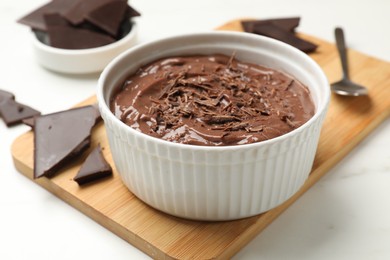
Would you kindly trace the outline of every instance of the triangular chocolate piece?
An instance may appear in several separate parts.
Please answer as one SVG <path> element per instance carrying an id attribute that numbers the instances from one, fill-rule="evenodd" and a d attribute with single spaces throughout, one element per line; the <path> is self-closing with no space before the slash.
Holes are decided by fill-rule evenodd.
<path id="1" fill-rule="evenodd" d="M 88 30 L 74 27 L 67 23 L 60 15 L 56 14 L 51 14 L 49 15 L 45 15 L 45 21 L 46 23 L 50 46 L 58 48 L 67 49 L 85 49 L 99 47 L 112 43 L 116 40 L 104 34 Z"/>
<path id="2" fill-rule="evenodd" d="M 7 126 L 10 126 L 21 123 L 23 119 L 29 118 L 35 116 L 40 115 L 40 112 L 26 105 L 19 103 L 12 99 L 8 99 L 0 103 L 0 115 L 3 119 Z"/>
<path id="3" fill-rule="evenodd" d="M 54 0 L 40 7 L 32 12 L 21 18 L 16 22 L 29 26 L 33 29 L 42 31 L 46 31 L 46 27 L 44 19 L 44 14 L 57 13 L 61 14 L 67 12 L 68 12 L 68 10 L 72 9 L 73 6 L 81 0 Z"/>
<path id="4" fill-rule="evenodd" d="M 125 0 L 78 0 L 78 4 L 77 2 L 72 8 L 63 13 L 64 17 L 74 25 L 78 25 L 84 21 L 85 17 L 85 15 L 98 8 L 99 7 L 104 5 L 110 2 L 119 1 L 123 1 L 127 3 L 127 1 Z"/>
<path id="5" fill-rule="evenodd" d="M 36 118 L 34 124 L 34 178 L 45 176 L 49 177 L 53 175 L 57 169 L 64 165 L 68 161 L 81 153 L 90 146 L 91 129 L 96 124 L 96 109 L 92 106 L 84 106 L 86 107 L 77 108 L 41 116 Z"/>
<path id="6" fill-rule="evenodd" d="M 107 177 L 112 175 L 112 169 L 103 156 L 100 145 L 97 146 L 89 155 L 84 162 L 81 167 L 78 173 L 74 179 L 79 185 L 82 185 L 102 178 Z"/>
<path id="7" fill-rule="evenodd" d="M 128 6 L 127 9 L 126 14 L 126 18 L 129 19 L 133 17 L 136 17 L 142 15 L 139 12 L 132 7 L 130 6 Z"/>
<path id="8" fill-rule="evenodd" d="M 276 39 L 291 45 L 299 49 L 304 52 L 309 53 L 315 51 L 317 47 L 317 45 L 299 38 L 292 33 L 280 28 L 279 27 L 272 24 L 264 24 L 254 27 L 253 33 L 262 35 Z"/>
<path id="9" fill-rule="evenodd" d="M 98 106 L 96 102 L 95 104 L 91 105 L 95 110 L 95 116 L 94 114 L 95 122 L 94 126 L 95 125 L 102 120 L 100 112 L 98 108 Z M 34 128 L 35 122 L 35 120 L 37 116 L 35 116 L 25 119 L 23 119 L 22 122 L 26 125 L 32 127 L 30 128 Z"/>
<path id="10" fill-rule="evenodd" d="M 122 1 L 114 1 L 105 4 L 95 9 L 86 15 L 85 19 L 96 26 L 108 33 L 114 37 L 117 37 L 121 23 L 125 16 L 128 6 L 126 2 Z"/>

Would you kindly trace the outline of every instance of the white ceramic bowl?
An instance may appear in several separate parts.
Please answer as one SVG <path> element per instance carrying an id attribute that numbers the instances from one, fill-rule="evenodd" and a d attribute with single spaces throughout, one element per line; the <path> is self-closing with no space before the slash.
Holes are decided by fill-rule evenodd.
<path id="1" fill-rule="evenodd" d="M 300 189 L 310 173 L 316 150 L 322 123 L 326 113 L 330 95 L 329 86 L 326 77 L 320 68 L 310 57 L 294 48 L 278 41 L 263 37 L 244 33 L 228 32 L 209 32 L 176 36 L 159 40 L 132 48 L 118 57 L 107 66 L 99 79 L 97 96 L 102 116 L 104 120 L 113 158 L 118 171 L 125 185 L 139 198 L 151 206 L 164 212 L 181 217 L 200 220 L 229 220 L 247 217 L 259 214 L 277 206 L 284 202 Z M 316 107 L 316 113 L 307 123 L 291 132 L 273 139 L 257 143 L 243 145 L 219 147 L 198 146 L 173 143 L 155 138 L 139 132 L 126 125 L 113 115 L 109 109 L 110 98 L 126 77 L 135 72 L 140 66 L 162 57 L 178 55 L 223 53 L 230 56 L 236 50 L 236 57 L 242 61 L 255 63 L 283 71 L 297 78 L 309 88 Z"/>
<path id="2" fill-rule="evenodd" d="M 73 74 L 84 74 L 100 72 L 107 66 L 110 61 L 124 51 L 135 45 L 137 40 L 137 26 L 136 22 L 132 21 L 133 24 L 130 32 L 123 38 L 111 44 L 99 47 L 79 50 L 73 50 L 57 48 L 47 45 L 38 40 L 34 33 L 32 36 L 34 52 L 38 63 L 50 70 L 62 73 Z"/>

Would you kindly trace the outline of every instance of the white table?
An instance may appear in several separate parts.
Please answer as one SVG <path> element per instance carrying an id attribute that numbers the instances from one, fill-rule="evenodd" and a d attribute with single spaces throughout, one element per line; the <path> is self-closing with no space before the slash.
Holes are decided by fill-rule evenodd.
<path id="1" fill-rule="evenodd" d="M 390 122 L 388 119 L 339 164 L 276 220 L 236 255 L 234 259 L 390 259 Z M 0 121 L 0 259 L 149 259 L 149 257 L 75 209 L 18 173 L 15 169 L 11 160 L 10 145 L 16 137 L 29 129 L 25 126 L 7 127 Z M 142 0 L 133 0 L 132 5 L 143 14 L 139 21 L 141 42 L 176 33 L 210 30 L 232 19 L 243 17 L 267 18 L 299 15 L 302 19 L 298 30 L 333 42 L 333 30 L 336 25 L 344 27 L 349 46 L 355 49 L 390 62 L 390 0 L 343 1 L 337 0 L 305 1 L 274 0 L 270 1 L 249 0 L 223 1 L 199 0 L 193 1 L 167 0 L 162 1 Z M 71 77 L 50 72 L 37 65 L 31 49 L 29 28 L 16 24 L 15 20 L 45 2 L 45 0 L 0 0 L 0 88 L 14 92 L 18 100 L 46 113 L 65 109 L 94 94 L 98 75 L 78 76 Z"/>

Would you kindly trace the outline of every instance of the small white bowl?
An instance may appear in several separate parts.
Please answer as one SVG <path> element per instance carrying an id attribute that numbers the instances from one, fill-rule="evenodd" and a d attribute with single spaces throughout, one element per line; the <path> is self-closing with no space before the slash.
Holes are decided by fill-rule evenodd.
<path id="1" fill-rule="evenodd" d="M 50 70 L 62 73 L 73 74 L 84 74 L 100 72 L 105 68 L 110 61 L 124 51 L 135 45 L 137 40 L 137 26 L 136 22 L 132 21 L 133 24 L 130 32 L 123 38 L 111 44 L 94 48 L 75 50 L 64 49 L 52 47 L 43 43 L 33 34 L 33 45 L 36 58 L 39 64 Z"/>
<path id="2" fill-rule="evenodd" d="M 159 40 L 132 48 L 115 59 L 106 67 L 99 79 L 97 95 L 100 109 L 106 128 L 112 155 L 117 169 L 125 185 L 139 198 L 151 206 L 164 212 L 181 217 L 200 220 L 229 220 L 247 217 L 259 214 L 277 206 L 284 202 L 300 189 L 311 171 L 323 120 L 327 111 L 330 95 L 329 84 L 322 70 L 309 56 L 286 44 L 269 38 L 237 32 L 208 32 L 176 36 Z M 200 146 L 172 143 L 139 132 L 126 125 L 113 115 L 109 108 L 111 97 L 128 76 L 135 72 L 139 67 L 160 58 L 178 55 L 205 54 L 223 53 L 230 56 L 235 50 L 238 60 L 262 65 L 286 72 L 299 80 L 309 88 L 316 108 L 315 115 L 302 126 L 280 137 L 257 143 L 222 147 Z"/>

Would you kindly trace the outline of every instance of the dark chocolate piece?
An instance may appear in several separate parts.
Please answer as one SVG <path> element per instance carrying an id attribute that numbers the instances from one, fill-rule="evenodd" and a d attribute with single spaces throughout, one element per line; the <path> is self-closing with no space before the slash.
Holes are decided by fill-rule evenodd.
<path id="1" fill-rule="evenodd" d="M 0 90 L 0 105 L 1 105 L 6 102 L 6 101 L 11 99 L 14 100 L 15 98 L 14 94 L 13 94 L 10 92 L 2 90 Z"/>
<path id="2" fill-rule="evenodd" d="M 91 105 L 95 110 L 94 118 L 95 118 L 95 125 L 101 121 L 102 120 L 100 112 L 98 108 L 98 106 L 96 102 L 95 104 Z M 25 119 L 23 119 L 22 122 L 26 125 L 32 127 L 30 128 L 34 128 L 35 122 L 35 120 L 37 116 L 35 116 Z"/>
<path id="3" fill-rule="evenodd" d="M 110 176 L 112 176 L 112 169 L 103 156 L 102 151 L 99 144 L 88 156 L 74 179 L 79 185 L 83 185 L 90 182 L 103 178 Z"/>
<path id="4" fill-rule="evenodd" d="M 22 120 L 33 116 L 40 115 L 40 112 L 26 105 L 16 102 L 14 94 L 0 89 L 0 117 L 2 117 L 8 127 L 22 122 Z"/>
<path id="5" fill-rule="evenodd" d="M 68 110 L 41 116 L 36 118 L 34 124 L 34 178 L 38 178 L 43 176 L 50 177 L 60 168 L 73 158 L 81 153 L 90 146 L 91 129 L 96 124 L 96 109 L 92 106 L 87 106 Z"/>
<path id="6" fill-rule="evenodd" d="M 49 39 L 49 44 L 54 47 L 66 49 L 84 49 L 98 47 L 112 43 L 116 40 L 107 35 L 100 33 L 84 29 L 74 27 L 69 24 L 58 14 L 52 14 L 48 15 L 45 15 L 45 20 L 47 28 Z"/>
<path id="7" fill-rule="evenodd" d="M 129 19 L 133 17 L 141 16 L 141 14 L 136 10 L 132 7 L 130 6 L 127 7 L 126 18 Z"/>
<path id="8" fill-rule="evenodd" d="M 296 36 L 292 33 L 280 28 L 279 27 L 272 24 L 263 24 L 255 27 L 253 33 L 262 35 L 276 39 L 291 45 L 299 49 L 304 52 L 309 53 L 315 51 L 318 46 L 310 42 L 304 40 Z"/>
<path id="9" fill-rule="evenodd" d="M 117 37 L 121 23 L 126 15 L 127 9 L 128 6 L 126 2 L 122 1 L 114 1 L 105 4 L 97 8 L 86 15 L 85 19 L 96 26 L 100 28 L 112 36 Z"/>
<path id="10" fill-rule="evenodd" d="M 85 20 L 85 15 L 108 3 L 118 1 L 122 1 L 127 3 L 127 1 L 123 0 L 80 0 L 74 5 L 70 9 L 63 13 L 63 16 L 70 22 L 74 25 L 78 25 L 83 22 L 84 18 Z"/>
<path id="11" fill-rule="evenodd" d="M 38 115 L 40 115 L 40 112 L 26 105 L 17 102 L 11 99 L 10 99 L 3 103 L 0 107 L 0 114 L 7 126 L 10 126 L 15 125 L 21 123 L 23 119 L 29 118 Z"/>
<path id="12" fill-rule="evenodd" d="M 57 13 L 62 14 L 66 12 L 70 9 L 77 3 L 81 0 L 54 0 L 40 7 L 34 11 L 19 19 L 17 22 L 28 26 L 36 30 L 45 31 L 47 30 L 44 19 L 44 15 L 46 14 Z"/>
<path id="13" fill-rule="evenodd" d="M 32 128 L 34 127 L 35 119 L 37 117 L 29 117 L 31 118 L 23 119 L 22 122 L 23 123 L 26 125 L 31 127 Z"/>
<path id="14" fill-rule="evenodd" d="M 300 21 L 300 17 L 292 17 L 290 18 L 286 18 L 272 19 L 243 21 L 242 22 L 243 27 L 245 32 L 248 32 L 253 33 L 256 26 L 260 26 L 264 24 L 272 24 L 286 31 L 294 32 L 296 27 L 298 27 Z"/>

